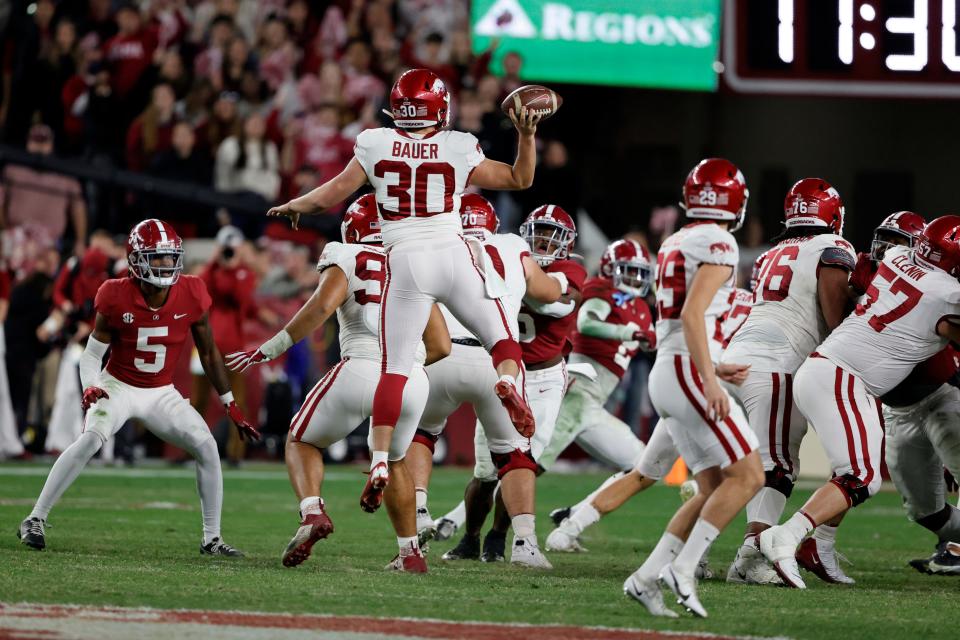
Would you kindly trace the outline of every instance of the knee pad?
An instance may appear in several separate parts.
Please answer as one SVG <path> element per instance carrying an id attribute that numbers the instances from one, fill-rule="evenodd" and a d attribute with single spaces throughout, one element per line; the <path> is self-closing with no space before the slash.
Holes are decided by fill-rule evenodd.
<path id="1" fill-rule="evenodd" d="M 830 482 L 839 488 L 844 494 L 850 507 L 855 507 L 864 502 L 872 495 L 876 492 L 876 489 L 871 490 L 875 483 L 868 485 L 852 474 L 845 474 L 841 476 L 834 476 Z"/>
<path id="2" fill-rule="evenodd" d="M 498 470 L 497 474 L 499 479 L 511 471 L 517 469 L 526 469 L 537 472 L 537 464 L 530 451 L 522 451 L 519 449 L 515 449 L 507 453 L 501 453 L 491 452 L 492 459 Z"/>
<path id="3" fill-rule="evenodd" d="M 498 367 L 501 363 L 507 360 L 514 360 L 519 366 L 522 360 L 522 348 L 516 340 L 508 339 L 504 339 L 497 342 L 493 347 L 490 352 L 493 362 L 494 368 Z"/>
<path id="4" fill-rule="evenodd" d="M 413 442 L 419 443 L 429 449 L 432 455 L 435 451 L 435 444 L 439 438 L 439 434 L 432 434 L 419 428 L 417 428 L 413 438 Z"/>
<path id="5" fill-rule="evenodd" d="M 399 419 L 402 407 L 403 391 L 408 377 L 400 374 L 382 373 L 376 391 L 373 403 L 372 412 L 371 426 L 382 426 L 395 427 Z"/>
<path id="6" fill-rule="evenodd" d="M 789 475 L 788 471 L 778 466 L 773 469 L 765 471 L 765 486 L 775 490 L 782 494 L 788 498 L 791 496 L 794 486 L 794 482 Z"/>

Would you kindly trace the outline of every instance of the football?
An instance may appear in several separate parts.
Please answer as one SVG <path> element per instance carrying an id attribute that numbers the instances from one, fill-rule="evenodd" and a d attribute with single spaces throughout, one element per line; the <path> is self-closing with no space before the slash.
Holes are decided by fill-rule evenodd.
<path id="1" fill-rule="evenodd" d="M 528 110 L 540 115 L 545 119 L 555 114 L 561 106 L 563 101 L 561 96 L 549 88 L 539 85 L 526 85 L 516 89 L 507 96 L 501 104 L 501 109 L 508 117 L 511 110 L 519 113 L 521 107 L 525 106 Z"/>

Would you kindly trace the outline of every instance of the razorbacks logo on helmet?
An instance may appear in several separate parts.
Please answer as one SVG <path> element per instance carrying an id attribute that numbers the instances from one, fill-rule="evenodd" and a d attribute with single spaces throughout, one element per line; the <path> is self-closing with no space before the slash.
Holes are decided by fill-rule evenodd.
<path id="1" fill-rule="evenodd" d="M 130 274 L 136 278 L 158 287 L 169 287 L 177 282 L 183 269 L 183 255 L 182 240 L 170 224 L 158 219 L 148 219 L 139 223 L 132 229 L 127 242 L 127 257 Z"/>
<path id="2" fill-rule="evenodd" d="M 895 245 L 914 246 L 916 239 L 923 230 L 926 223 L 923 217 L 916 213 L 908 211 L 899 211 L 887 216 L 879 226 L 875 229 L 870 252 L 871 259 L 880 262 L 888 248 Z"/>
<path id="3" fill-rule="evenodd" d="M 341 226 L 341 234 L 344 244 L 382 244 L 382 237 L 375 195 L 371 193 L 363 195 L 351 204 L 345 213 Z"/>
<path id="4" fill-rule="evenodd" d="M 556 260 L 567 259 L 572 251 L 577 233 L 575 223 L 571 215 L 559 206 L 550 204 L 538 207 L 530 213 L 520 228 L 520 235 L 527 241 L 533 257 L 542 266 L 549 265 Z"/>
<path id="5" fill-rule="evenodd" d="M 412 69 L 403 73 L 394 84 L 390 96 L 391 111 L 383 111 L 392 118 L 396 127 L 413 129 L 433 126 L 446 127 L 449 121 L 449 107 L 450 97 L 444 82 L 434 73 L 426 69 Z"/>
<path id="6" fill-rule="evenodd" d="M 461 207 L 460 212 L 461 222 L 465 235 L 477 237 L 482 240 L 489 236 L 497 233 L 499 226 L 499 221 L 493 205 L 480 194 L 464 194 L 461 198 Z"/>
<path id="7" fill-rule="evenodd" d="M 917 239 L 914 256 L 919 263 L 939 268 L 955 277 L 960 276 L 960 216 L 948 215 L 936 219 L 928 223 Z"/>
<path id="8" fill-rule="evenodd" d="M 641 297 L 646 296 L 650 290 L 653 279 L 653 269 L 648 251 L 636 241 L 627 239 L 621 239 L 609 244 L 602 256 L 600 266 L 600 274 L 611 280 L 615 288 L 624 293 L 632 296 Z"/>
<path id="9" fill-rule="evenodd" d="M 735 231 L 743 225 L 749 193 L 742 173 L 731 161 L 721 158 L 709 158 L 703 160 L 692 169 L 684 182 L 682 207 L 688 217 L 731 222 L 729 231 Z"/>
<path id="10" fill-rule="evenodd" d="M 842 234 L 845 212 L 842 200 L 838 192 L 827 181 L 817 178 L 804 178 L 793 185 L 786 195 L 784 203 L 785 226 L 788 228 L 804 226 L 817 227 L 828 227 L 834 233 L 838 235 Z"/>

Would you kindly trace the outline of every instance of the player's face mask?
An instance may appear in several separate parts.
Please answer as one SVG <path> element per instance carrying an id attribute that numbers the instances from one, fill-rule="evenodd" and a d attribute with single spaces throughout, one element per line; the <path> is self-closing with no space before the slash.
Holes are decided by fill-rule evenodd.
<path id="1" fill-rule="evenodd" d="M 625 261 L 619 261 L 614 264 L 614 271 L 613 278 L 615 287 L 619 290 L 637 297 L 645 297 L 649 292 L 651 287 L 652 277 L 652 271 L 649 266 Z"/>
<path id="2" fill-rule="evenodd" d="M 574 237 L 574 232 L 567 227 L 551 221 L 535 221 L 528 224 L 524 224 L 520 232 L 530 247 L 533 256 L 542 266 L 549 265 L 557 259 L 567 259 L 569 246 Z"/>
<path id="3" fill-rule="evenodd" d="M 890 231 L 878 230 L 875 234 L 871 246 L 870 255 L 871 259 L 877 262 L 882 260 L 888 248 L 896 246 L 904 246 L 911 247 L 913 244 L 913 239 L 904 234 Z"/>
<path id="4" fill-rule="evenodd" d="M 177 282 L 183 269 L 183 250 L 171 250 L 148 252 L 135 252 L 128 257 L 130 268 L 135 277 L 157 287 L 169 287 Z"/>

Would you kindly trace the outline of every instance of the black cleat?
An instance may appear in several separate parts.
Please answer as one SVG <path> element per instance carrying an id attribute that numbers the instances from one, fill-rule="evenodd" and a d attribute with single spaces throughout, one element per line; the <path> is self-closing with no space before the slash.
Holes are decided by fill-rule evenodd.
<path id="1" fill-rule="evenodd" d="M 953 552 L 950 545 L 957 547 L 956 543 L 951 543 L 943 540 L 938 546 L 937 553 L 929 561 L 926 572 L 935 575 L 960 575 L 960 556 Z"/>
<path id="2" fill-rule="evenodd" d="M 480 541 L 479 536 L 471 536 L 465 534 L 457 545 L 452 549 L 443 554 L 441 560 L 480 560 Z"/>
<path id="3" fill-rule="evenodd" d="M 242 552 L 223 542 L 220 537 L 216 537 L 206 544 L 201 544 L 200 551 L 202 555 L 206 555 L 232 557 L 245 557 Z"/>
<path id="4" fill-rule="evenodd" d="M 35 517 L 28 517 L 21 522 L 17 531 L 17 535 L 22 544 L 37 550 L 43 550 L 45 547 L 45 520 Z"/>
<path id="5" fill-rule="evenodd" d="M 555 527 L 559 527 L 563 521 L 571 515 L 572 507 L 566 507 L 555 509 L 550 512 L 549 516 Z"/>
<path id="6" fill-rule="evenodd" d="M 941 546 L 945 547 L 945 543 L 940 542 L 936 547 L 934 554 L 924 558 L 918 558 L 907 561 L 910 566 L 921 573 L 928 574 L 932 572 L 929 569 L 929 565 L 941 550 Z"/>
<path id="7" fill-rule="evenodd" d="M 491 530 L 486 535 L 483 542 L 483 550 L 480 556 L 482 562 L 505 562 L 505 542 L 506 534 Z"/>

